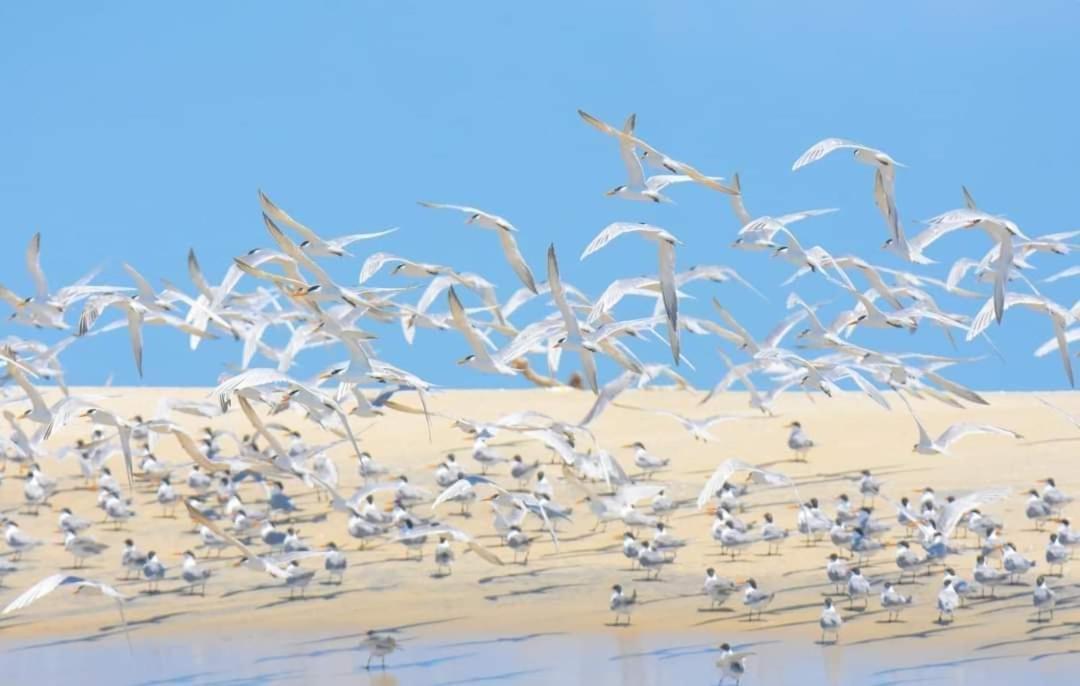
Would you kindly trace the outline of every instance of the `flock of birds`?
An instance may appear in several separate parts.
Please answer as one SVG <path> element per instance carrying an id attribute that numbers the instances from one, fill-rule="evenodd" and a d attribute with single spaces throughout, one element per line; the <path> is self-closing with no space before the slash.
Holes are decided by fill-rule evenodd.
<path id="1" fill-rule="evenodd" d="M 555 482 L 585 498 L 598 527 L 615 521 L 627 526 L 621 552 L 656 578 L 684 544 L 664 524 L 682 504 L 653 479 L 669 462 L 634 443 L 634 477 L 596 440 L 589 427 L 624 391 L 670 380 L 692 393 L 680 372 L 682 336 L 715 336 L 745 358 L 737 363 L 718 350 L 727 370 L 701 401 L 741 385 L 753 409 L 768 415 L 783 392 L 798 390 L 828 395 L 847 384 L 889 410 L 898 397 L 911 413 L 918 437 L 913 452 L 947 456 L 957 441 L 971 434 L 1020 435 L 985 423 L 955 423 L 934 438 L 916 416 L 908 398 L 929 398 L 956 407 L 989 405 L 982 395 L 945 377 L 946 368 L 972 359 L 870 349 L 852 340 L 864 328 L 911 332 L 930 324 L 949 338 L 980 339 L 1016 305 L 1045 314 L 1053 335 L 1035 355 L 1059 354 L 1065 378 L 1073 385 L 1070 345 L 1080 339 L 1080 302 L 1060 305 L 1041 293 L 1032 277 L 1035 257 L 1070 255 L 1078 231 L 1029 237 L 1010 219 L 981 210 L 965 188 L 964 206 L 935 216 L 913 239 L 905 235 L 894 186 L 902 165 L 885 152 L 840 139 L 822 140 L 797 159 L 794 171 L 841 151 L 873 170 L 873 200 L 886 226 L 885 252 L 911 266 L 906 271 L 800 244 L 793 226 L 834 209 L 754 216 L 746 209 L 737 173 L 729 182 L 667 156 L 637 135 L 634 115 L 618 128 L 581 111 L 580 118 L 616 143 L 628 177 L 607 195 L 632 201 L 666 203 L 673 186 L 695 186 L 727 197 L 740 227 L 730 248 L 768 253 L 794 267 L 790 282 L 812 274 L 852 303 L 829 321 L 793 291 L 786 300 L 789 312 L 763 339 L 752 334 L 714 297 L 715 318 L 689 316 L 679 305 L 697 282 L 752 285 L 727 265 L 675 266 L 682 241 L 660 226 L 619 221 L 604 228 L 579 255 L 582 261 L 621 237 L 633 235 L 656 246 L 655 274 L 617 278 L 595 300 L 563 280 L 554 244 L 546 252 L 546 281 L 537 280 L 507 219 L 473 207 L 424 202 L 425 207 L 458 212 L 468 224 L 494 233 L 521 288 L 500 302 L 494 285 L 477 274 L 378 251 L 365 257 L 355 285 L 335 282 L 321 262 L 347 259 L 363 244 L 395 230 L 325 239 L 259 193 L 263 220 L 272 244 L 236 257 L 219 284 L 206 279 L 193 250 L 187 257 L 193 293 L 167 281 L 160 290 L 126 263 L 133 286 L 96 284 L 94 274 L 52 292 L 40 264 L 41 236 L 34 235 L 26 255 L 34 292 L 25 296 L 0 287 L 14 324 L 65 333 L 56 343 L 10 335 L 0 341 L 3 413 L 11 431 L 0 439 L 3 458 L 24 473 L 23 503 L 0 503 L 7 514 L 57 507 L 58 481 L 44 470 L 48 459 L 74 454 L 86 484 L 96 490 L 103 520 L 119 530 L 137 514 L 131 504 L 137 478 L 149 483 L 163 514 L 190 516 L 206 557 L 237 550 L 242 566 L 278 579 L 291 594 L 303 594 L 319 567 L 340 584 L 349 558 L 336 544 L 313 551 L 294 528 L 278 528 L 297 511 L 291 493 L 309 489 L 347 519 L 342 533 L 360 542 L 393 541 L 419 557 L 431 540 L 438 574 L 452 574 L 456 549 L 464 548 L 497 566 L 508 562 L 470 533 L 435 518 L 451 504 L 466 512 L 483 496 L 494 514 L 494 533 L 516 562 L 526 564 L 538 538 L 525 532 L 533 519 L 557 549 L 559 524 L 573 515 L 555 492 Z M 894 619 L 913 601 L 896 589 L 906 576 L 941 566 L 945 574 L 937 600 L 940 621 L 948 621 L 967 596 L 1015 581 L 1037 565 L 1001 538 L 1001 524 L 981 509 L 1010 496 L 1007 489 L 889 501 L 868 470 L 858 483 L 863 507 L 843 499 L 830 515 L 785 475 L 730 458 L 704 484 L 695 507 L 715 509 L 712 537 L 733 558 L 754 545 L 776 555 L 795 532 L 811 544 L 827 537 L 836 548 L 823 577 L 853 602 L 868 602 L 875 584 L 859 569 L 862 560 L 884 549 L 883 533 L 897 525 L 911 535 L 895 550 L 899 578 L 884 584 L 878 600 Z M 433 384 L 377 356 L 375 337 L 366 325 L 397 324 L 410 345 L 420 329 L 455 332 L 470 350 L 458 363 L 480 373 L 522 377 L 540 387 L 572 386 L 596 395 L 585 417 L 569 423 L 527 409 L 492 421 L 450 418 L 474 442 L 468 465 L 448 455 L 434 472 L 435 491 L 429 491 L 363 450 L 352 418 L 376 421 L 388 413 L 411 413 L 431 425 Z M 243 344 L 239 371 L 222 376 L 206 402 L 163 398 L 152 417 L 119 415 L 99 397 L 68 390 L 60 357 L 79 339 L 127 328 L 136 369 L 143 375 L 143 326 L 164 326 L 187 334 L 192 351 L 205 339 L 230 337 Z M 186 551 L 177 577 L 159 555 L 128 538 L 117 561 L 125 573 L 144 579 L 150 594 L 174 578 L 185 592 L 204 593 L 214 571 L 194 551 Z M 1060 569 L 1080 540 L 1062 514 L 1071 500 L 1051 481 L 1030 493 L 1025 515 L 1039 525 L 1059 521 L 1046 546 L 1045 562 Z M 799 513 L 790 531 L 767 515 L 759 526 L 740 520 L 740 498 L 757 487 L 790 489 Z M 62 507 L 57 525 L 74 566 L 114 553 L 89 534 L 93 517 Z M 736 583 L 708 569 L 703 591 L 714 606 L 740 596 L 750 618 L 759 617 L 775 596 L 752 579 Z M 956 261 L 944 280 L 924 274 L 932 244 L 957 231 L 988 240 L 984 254 Z M 103 580 L 60 572 L 32 586 L 2 611 L 17 612 L 58 588 L 94 589 L 115 600 L 122 613 L 127 596 Z M 0 559 L 0 582 L 43 542 L 5 515 L 3 536 L 11 555 Z M 503 455 L 489 441 L 502 431 L 549 448 L 558 468 Z M 238 409 L 251 429 L 243 436 L 210 427 L 193 435 L 173 419 L 178 414 L 212 421 Z M 327 452 L 341 444 L 351 453 L 365 485 L 347 497 L 340 492 L 338 468 Z M 339 351 L 342 360 L 302 380 L 289 374 L 304 351 L 325 348 Z M 330 444 L 310 445 L 275 417 L 289 409 L 336 438 Z M 686 417 L 662 411 L 697 441 L 714 442 L 713 426 L 739 416 Z M 966 554 L 955 539 L 968 531 L 977 536 L 977 560 L 970 580 L 955 573 L 950 559 Z M 608 601 L 616 623 L 629 622 L 638 593 L 616 584 Z M 821 639 L 838 638 L 843 620 L 829 597 L 820 618 Z M 90 433 L 57 451 L 48 446 L 50 437 L 82 419 Z M 793 421 L 788 446 L 803 461 L 815 448 L 806 428 Z M 726 678 L 741 679 L 745 655 L 725 644 L 719 663 Z M 945 311 L 934 292 L 981 301 L 974 315 Z M 158 442 L 172 436 L 189 466 L 180 484 L 179 465 L 162 461 Z M 653 303 L 651 316 L 620 320 L 615 310 L 628 297 Z M 1053 612 L 1055 591 L 1039 576 L 1032 597 L 1039 616 Z M 374 632 L 364 641 L 374 658 L 384 658 L 398 646 L 392 635 Z M 647 341 L 668 348 L 669 361 L 642 361 L 640 349 Z M 511 322 L 521 307 L 534 300 L 545 314 L 526 324 Z M 564 351 L 572 354 L 578 368 L 566 383 L 558 377 Z M 1075 264 L 1042 279 L 1049 283 L 1080 276 Z M 388 287 L 369 283 L 384 269 L 397 281 Z M 599 358 L 619 372 L 601 384 Z M 876 516 L 875 499 L 888 503 L 889 517 Z M 114 475 L 108 463 L 118 453 L 124 468 Z M 73 335 L 69 314 L 81 305 Z M 285 345 L 267 342 L 283 332 Z"/>

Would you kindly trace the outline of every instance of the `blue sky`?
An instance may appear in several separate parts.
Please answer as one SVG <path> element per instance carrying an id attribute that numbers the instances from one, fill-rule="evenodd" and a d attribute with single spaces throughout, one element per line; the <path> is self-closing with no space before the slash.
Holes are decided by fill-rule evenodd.
<path id="1" fill-rule="evenodd" d="M 654 207 L 603 197 L 624 175 L 613 142 L 579 122 L 577 107 L 616 122 L 636 111 L 640 136 L 712 175 L 740 171 L 747 205 L 753 214 L 775 214 L 814 207 L 838 207 L 842 212 L 798 226 L 801 241 L 901 268 L 878 249 L 886 232 L 871 202 L 872 171 L 839 156 L 793 174 L 790 164 L 811 142 L 836 135 L 882 148 L 907 165 L 897 180 L 898 204 L 911 232 L 914 222 L 960 205 L 960 184 L 967 184 L 985 210 L 1006 214 L 1032 235 L 1077 228 L 1070 218 L 1078 152 L 1075 30 L 1080 14 L 1077 2 L 789 2 L 420 3 L 395 1 L 359 3 L 5 3 L 0 9 L 0 63 L 5 95 L 0 114 L 0 196 L 6 249 L 0 253 L 0 282 L 19 291 L 29 289 L 21 252 L 34 231 L 43 232 L 43 264 L 54 288 L 104 264 L 103 282 L 122 282 L 121 262 L 129 261 L 146 275 L 187 285 L 185 253 L 194 246 L 208 275 L 218 280 L 233 256 L 269 241 L 261 225 L 255 189 L 262 188 L 293 215 L 327 235 L 399 226 L 399 233 L 367 246 L 482 273 L 507 295 L 517 286 L 493 236 L 462 225 L 459 216 L 419 208 L 417 199 L 475 205 L 508 217 L 520 229 L 519 244 L 539 276 L 547 243 L 557 244 L 565 278 L 595 297 L 609 280 L 655 270 L 654 250 L 627 238 L 581 264 L 576 259 L 584 245 L 610 220 L 648 221 L 666 227 L 685 242 L 678 264 L 731 264 L 770 296 L 766 304 L 734 286 L 696 286 L 684 310 L 704 316 L 713 293 L 760 335 L 784 314 L 781 282 L 790 269 L 760 253 L 737 253 L 727 248 L 738 228 L 723 196 L 697 188 L 674 188 L 675 206 Z M 1008 358 L 954 370 L 953 378 L 984 388 L 1061 388 L 1065 383 L 1057 358 L 1033 359 L 1030 352 L 1051 334 L 1048 322 L 1036 314 L 1012 310 L 992 335 Z M 231 341 L 214 341 L 191 354 L 183 337 L 171 331 L 147 332 L 144 384 L 209 384 L 240 353 Z M 450 364 L 468 351 L 462 338 L 423 330 L 411 349 L 393 328 L 379 331 L 378 353 L 444 386 L 487 386 L 507 383 Z M 73 383 L 138 383 L 122 331 L 78 343 L 64 358 Z M 856 341 L 888 350 L 950 350 L 939 333 L 856 336 Z M 930 253 L 944 262 L 929 271 L 943 277 L 950 258 L 987 248 L 986 239 L 964 236 L 941 241 Z M 722 371 L 711 340 L 685 344 L 705 386 Z M 1069 305 L 1080 292 L 1075 279 L 1045 292 Z M 798 289 L 818 301 L 838 295 L 808 279 Z M 336 276 L 354 283 L 359 260 L 332 266 Z M 296 373 L 311 371 L 329 358 L 313 352 Z M 1044 275 L 1072 263 L 1041 257 Z M 960 346 L 959 354 L 987 354 L 985 345 Z M 942 301 L 973 313 L 975 301 Z M 35 334 L 5 323 L 6 333 Z M 641 353 L 665 360 L 663 348 Z"/>

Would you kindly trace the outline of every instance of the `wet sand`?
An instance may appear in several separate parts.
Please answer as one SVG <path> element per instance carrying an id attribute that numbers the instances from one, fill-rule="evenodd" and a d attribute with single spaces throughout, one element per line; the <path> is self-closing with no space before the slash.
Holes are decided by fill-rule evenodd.
<path id="1" fill-rule="evenodd" d="M 697 643 L 778 641 L 819 650 L 817 620 L 826 585 L 824 571 L 829 543 L 807 547 L 794 535 L 774 558 L 757 545 L 732 562 L 719 555 L 719 545 L 710 539 L 712 516 L 689 505 L 672 516 L 673 533 L 689 542 L 655 582 L 630 569 L 618 543 L 624 529 L 618 522 L 593 533 L 594 519 L 553 464 L 556 502 L 575 506 L 574 523 L 562 526 L 560 551 L 542 537 L 535 542 L 528 566 L 510 564 L 511 555 L 492 534 L 491 517 L 484 503 L 476 503 L 473 517 L 461 517 L 452 503 L 439 508 L 443 520 L 480 536 L 507 564 L 498 568 L 459 548 L 452 576 L 437 578 L 429 544 L 422 562 L 405 562 L 401 545 L 386 543 L 361 550 L 345 531 L 345 514 L 330 511 L 296 480 L 286 486 L 302 509 L 295 523 L 308 543 L 317 547 L 334 540 L 348 552 L 350 566 L 342 586 L 329 585 L 321 570 L 304 600 L 293 600 L 272 578 L 235 566 L 235 551 L 205 562 L 214 572 L 205 597 L 179 594 L 180 552 L 199 543 L 188 518 L 163 519 L 146 485 L 134 496 L 139 515 L 121 531 L 95 524 L 90 534 L 112 547 L 78 573 L 109 582 L 136 598 L 125 606 L 135 646 L 169 640 L 206 641 L 206 637 L 280 633 L 313 638 L 409 624 L 426 640 L 570 633 L 601 641 L 654 643 L 675 635 Z M 831 513 L 833 499 L 842 492 L 859 501 L 854 478 L 862 467 L 871 469 L 894 500 L 930 484 L 943 496 L 991 486 L 1012 486 L 1016 495 L 985 509 L 1006 522 L 1005 538 L 1042 564 L 1047 533 L 1034 531 L 1024 516 L 1025 491 L 1051 475 L 1065 493 L 1080 494 L 1080 431 L 1027 394 L 986 394 L 991 406 L 958 410 L 930 400 L 913 404 L 932 436 L 956 421 L 990 422 L 1022 433 L 1022 440 L 980 435 L 958 442 L 951 457 L 928 457 L 911 453 L 918 433 L 902 402 L 890 412 L 855 394 L 811 400 L 799 394 L 782 397 L 771 419 L 753 415 L 742 394 L 727 394 L 700 408 L 702 394 L 663 390 L 625 393 L 617 402 L 626 406 L 662 409 L 696 417 L 722 413 L 747 414 L 751 419 L 714 426 L 715 444 L 697 443 L 669 417 L 613 406 L 592 427 L 600 445 L 614 453 L 632 474 L 632 452 L 620 446 L 642 440 L 654 454 L 672 458 L 672 468 L 655 476 L 675 497 L 692 501 L 711 472 L 724 459 L 735 456 L 794 477 L 804 498 L 816 495 Z M 881 648 L 895 655 L 947 649 L 947 655 L 1026 660 L 1041 655 L 1080 649 L 1080 592 L 1069 564 L 1064 577 L 1050 579 L 1060 601 L 1053 622 L 1035 623 L 1030 596 L 1035 573 L 1027 574 L 1021 585 L 999 588 L 997 600 L 971 601 L 949 626 L 935 624 L 939 573 L 902 587 L 917 598 L 899 623 L 887 623 L 874 594 L 867 610 L 848 610 L 846 599 L 836 598 L 845 620 L 840 642 L 842 650 Z M 60 544 L 56 515 L 63 505 L 88 518 L 98 517 L 93 491 L 82 490 L 74 458 L 44 462 L 46 474 L 61 477 L 61 489 L 37 517 L 21 514 L 22 484 L 10 466 L 0 487 L 0 508 L 46 544 L 28 554 L 0 590 L 3 605 L 29 584 L 72 563 Z M 352 418 L 365 450 L 415 483 L 436 493 L 432 465 L 452 451 L 467 468 L 477 467 L 469 455 L 471 442 L 445 419 L 434 418 L 431 440 L 422 416 L 392 412 L 376 421 Z M 35 645 L 46 639 L 89 640 L 124 648 L 115 605 L 97 595 L 58 592 L 23 612 L 0 619 L 0 635 L 8 645 Z M 448 391 L 433 397 L 433 411 L 487 421 L 529 408 L 565 421 L 579 422 L 593 402 L 591 394 L 571 390 L 532 391 Z M 698 592 L 707 566 L 732 579 L 756 578 L 762 588 L 779 594 L 760 622 L 748 623 L 736 596 L 715 612 Z M 156 549 L 170 570 L 160 594 L 146 595 L 143 583 L 119 581 L 122 541 L 131 536 L 143 550 Z M 91 390 L 107 397 L 102 404 L 128 414 L 151 415 L 162 395 L 204 399 L 206 389 L 110 389 Z M 756 521 L 771 511 L 779 524 L 794 528 L 795 513 L 786 489 L 756 487 L 743 501 L 742 519 Z M 638 591 L 641 604 L 630 627 L 612 627 L 606 601 L 613 582 Z M 551 453 L 541 445 L 505 431 L 490 442 L 500 453 L 548 462 Z M 795 463 L 786 447 L 787 422 L 798 419 L 818 444 L 805 463 Z M 361 485 L 352 449 L 346 443 L 331 449 L 346 494 Z M 182 494 L 188 466 L 175 440 L 166 436 L 156 447 L 157 456 L 177 466 L 174 481 Z M 173 418 L 193 431 L 207 425 L 246 433 L 243 415 L 236 411 L 208 422 L 177 413 Z M 896 579 L 891 547 L 865 566 L 871 579 Z M 288 412 L 276 417 L 301 430 L 310 445 L 331 437 Z M 49 445 L 55 449 L 89 433 L 89 425 L 76 424 L 53 436 Z M 1080 394 L 1041 394 L 1075 414 L 1080 414 Z M 950 559 L 962 577 L 971 578 L 973 551 Z M 248 502 L 260 496 L 263 488 L 248 484 L 240 491 Z M 896 526 L 884 540 L 903 540 L 905 532 Z M 895 522 L 885 503 L 877 501 L 879 515 Z M 119 455 L 110 462 L 116 475 L 123 471 Z"/>

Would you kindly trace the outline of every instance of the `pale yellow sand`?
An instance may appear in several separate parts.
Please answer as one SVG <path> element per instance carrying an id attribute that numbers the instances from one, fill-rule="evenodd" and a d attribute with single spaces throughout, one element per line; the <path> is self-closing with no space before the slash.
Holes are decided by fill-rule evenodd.
<path id="1" fill-rule="evenodd" d="M 187 518 L 163 519 L 146 485 L 135 498 L 140 515 L 122 532 L 97 524 L 90 533 L 113 547 L 80 574 L 109 581 L 118 579 L 122 540 L 128 537 L 163 554 L 172 576 L 158 596 L 141 595 L 142 583 L 117 582 L 122 590 L 138 597 L 125 608 L 140 637 L 190 632 L 353 629 L 445 620 L 445 631 L 487 633 L 534 631 L 609 632 L 608 589 L 615 582 L 638 590 L 642 602 L 629 632 L 761 632 L 803 640 L 816 640 L 828 544 L 807 548 L 794 535 L 779 557 L 765 558 L 763 547 L 727 563 L 708 534 L 713 518 L 688 506 L 671 520 L 676 534 L 691 541 L 657 583 L 641 581 L 642 573 L 629 571 L 618 542 L 624 527 L 613 522 L 604 533 L 590 533 L 594 520 L 584 505 L 575 502 L 576 522 L 563 530 L 561 553 L 540 538 L 526 567 L 509 564 L 512 555 L 491 536 L 481 539 L 509 563 L 499 568 L 459 549 L 453 576 L 435 580 L 430 545 L 422 562 L 402 562 L 403 547 L 389 543 L 361 552 L 346 532 L 344 514 L 332 513 L 322 522 L 305 521 L 327 510 L 295 480 L 286 487 L 304 510 L 299 529 L 314 547 L 332 540 L 349 550 L 350 567 L 342 587 L 312 584 L 306 601 L 287 602 L 287 592 L 269 578 L 231 564 L 237 558 L 206 563 L 216 571 L 205 598 L 177 595 L 180 552 L 199 543 Z M 871 468 L 894 499 L 930 484 L 943 495 L 991 486 L 1014 486 L 1017 495 L 987 509 L 1007 522 L 1006 537 L 1042 565 L 1046 533 L 1034 532 L 1023 516 L 1024 492 L 1042 478 L 1053 475 L 1064 492 L 1080 494 L 1080 431 L 1027 394 L 988 394 L 991 406 L 957 410 L 929 400 L 914 405 L 932 435 L 956 420 L 994 423 L 1023 433 L 1023 441 L 987 435 L 965 439 L 955 447 L 955 457 L 925 457 L 910 452 L 917 435 L 914 423 L 900 402 L 890 413 L 856 394 L 811 401 L 801 394 L 782 397 L 777 416 L 715 426 L 719 444 L 697 444 L 670 418 L 618 407 L 609 409 L 593 427 L 599 442 L 632 468 L 632 453 L 620 446 L 640 439 L 656 454 L 673 458 L 674 469 L 657 476 L 678 497 L 693 500 L 710 472 L 726 457 L 739 457 L 797 478 L 803 497 L 817 496 L 831 513 L 833 498 L 844 491 L 859 502 L 853 477 L 861 467 Z M 933 624 L 939 575 L 903 588 L 917 597 L 903 624 L 885 625 L 875 596 L 867 612 L 845 612 L 844 642 L 941 634 L 968 648 L 989 636 L 1005 640 L 1033 635 L 1048 639 L 1070 630 L 1062 623 L 1080 619 L 1067 599 L 1078 595 L 1068 566 L 1065 578 L 1052 580 L 1066 601 L 1052 624 L 1031 625 L 1030 585 L 998 590 L 1007 600 L 974 604 L 948 629 Z M 63 488 L 37 518 L 12 511 L 22 503 L 22 484 L 10 467 L 0 488 L 0 505 L 30 533 L 49 542 L 26 557 L 19 571 L 5 578 L 0 600 L 5 605 L 24 587 L 72 562 L 59 545 L 56 518 L 60 506 L 87 517 L 98 517 L 93 492 L 77 489 L 77 464 L 71 459 L 44 463 L 47 474 L 64 477 Z M 436 419 L 430 442 L 422 417 L 392 412 L 376 422 L 353 419 L 365 448 L 384 464 L 409 475 L 415 483 L 436 491 L 430 466 L 451 450 L 467 468 L 473 468 L 468 441 L 444 419 Z M 582 391 L 528 391 L 452 391 L 436 395 L 432 408 L 443 414 L 490 420 L 508 412 L 530 409 L 569 421 L 580 421 L 594 397 Z M 23 613 L 0 620 L 0 636 L 15 641 L 35 635 L 85 633 L 116 624 L 115 606 L 97 595 L 59 592 Z M 747 624 L 738 597 L 727 602 L 734 612 L 707 612 L 699 590 L 707 565 L 733 580 L 754 576 L 763 588 L 781 592 L 762 623 Z M 742 394 L 729 394 L 699 408 L 700 393 L 650 391 L 627 393 L 618 402 L 697 416 L 727 412 L 751 414 Z M 203 389 L 110 389 L 91 391 L 110 396 L 104 404 L 123 413 L 151 415 L 162 395 L 205 398 Z M 760 488 L 745 499 L 744 519 L 757 521 L 770 510 L 780 524 L 794 528 L 795 511 L 787 507 L 788 491 Z M 784 424 L 798 418 L 818 444 L 806 464 L 789 462 Z M 491 442 L 506 454 L 547 461 L 550 453 L 537 444 L 505 432 Z M 441 510 L 446 521 L 478 534 L 491 534 L 491 516 L 482 502 L 469 520 L 458 516 L 452 503 Z M 341 492 L 350 493 L 360 483 L 352 450 L 344 444 L 331 451 L 342 476 Z M 183 463 L 182 453 L 171 436 L 161 440 L 156 452 L 168 462 Z M 869 564 L 869 575 L 895 574 L 891 548 Z M 289 413 L 280 416 L 301 430 L 311 445 L 329 438 Z M 209 424 L 247 433 L 243 417 L 236 411 Z M 52 439 L 53 448 L 88 433 L 88 425 L 74 425 Z M 1080 393 L 1045 396 L 1080 415 Z M 953 560 L 959 574 L 970 579 L 974 553 Z M 556 501 L 576 501 L 568 486 L 556 478 Z M 176 419 L 194 431 L 208 423 L 177 413 Z M 178 466 L 173 481 L 183 493 L 188 466 Z M 250 501 L 261 494 L 261 487 L 245 485 L 241 493 Z M 893 514 L 879 501 L 879 513 L 894 522 Z M 115 475 L 123 473 L 119 456 L 111 462 Z M 886 538 L 896 540 L 904 534 L 895 528 Z"/>

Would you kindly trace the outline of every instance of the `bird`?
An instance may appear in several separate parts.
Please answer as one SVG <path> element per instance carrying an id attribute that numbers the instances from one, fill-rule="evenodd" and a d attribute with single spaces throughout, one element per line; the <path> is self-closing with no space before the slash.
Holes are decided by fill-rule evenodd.
<path id="1" fill-rule="evenodd" d="M 843 621 L 838 611 L 834 608 L 832 599 L 827 597 L 824 601 L 824 606 L 819 621 L 819 625 L 821 629 L 821 643 L 825 644 L 827 635 L 832 634 L 834 638 L 833 643 L 839 642 L 839 632 Z"/>
<path id="2" fill-rule="evenodd" d="M 900 614 L 904 607 L 911 605 L 913 599 L 911 595 L 903 595 L 896 591 L 892 583 L 886 582 L 880 598 L 882 608 L 886 610 L 888 614 L 888 622 L 898 621 Z"/>
<path id="3" fill-rule="evenodd" d="M 617 237 L 626 234 L 637 234 L 656 243 L 658 251 L 658 276 L 661 288 L 662 300 L 667 317 L 668 339 L 675 364 L 679 365 L 681 359 L 679 338 L 678 309 L 678 301 L 675 283 L 675 247 L 682 244 L 673 234 L 662 228 L 647 224 L 637 224 L 617 222 L 608 225 L 594 238 L 581 254 L 580 259 L 584 260 L 590 255 L 601 249 Z"/>
<path id="4" fill-rule="evenodd" d="M 374 630 L 369 630 L 361 642 L 360 647 L 367 650 L 369 654 L 368 660 L 365 665 L 365 670 L 370 670 L 372 659 L 380 659 L 382 669 L 386 668 L 386 656 L 400 649 L 400 646 L 396 638 L 388 634 L 378 632 Z"/>
<path id="5" fill-rule="evenodd" d="M 13 600 L 1 611 L 0 615 L 5 615 L 22 610 L 53 592 L 62 587 L 69 587 L 74 588 L 76 593 L 85 588 L 92 589 L 115 601 L 125 633 L 127 634 L 128 626 L 122 605 L 130 599 L 112 586 L 90 578 L 64 574 L 56 574 L 46 577 L 29 588 Z"/>
<path id="6" fill-rule="evenodd" d="M 951 623 L 955 612 L 959 605 L 960 599 L 956 591 L 952 586 L 952 580 L 946 579 L 943 583 L 942 590 L 938 593 L 937 600 L 937 608 L 939 613 L 937 621 L 940 625 L 946 623 L 946 617 Z"/>
<path id="7" fill-rule="evenodd" d="M 990 434 L 1006 436 L 1016 439 L 1022 438 L 1021 434 L 1007 429 L 987 424 L 961 423 L 952 424 L 936 438 L 931 438 L 917 416 L 912 413 L 912 417 L 916 424 L 919 434 L 918 442 L 913 444 L 912 451 L 924 455 L 951 455 L 950 449 L 953 443 L 966 436 L 980 434 Z"/>
<path id="8" fill-rule="evenodd" d="M 787 442 L 788 448 L 794 452 L 797 460 L 802 461 L 806 461 L 807 455 L 816 445 L 803 428 L 801 423 L 797 421 L 793 421 L 787 425 L 791 430 Z"/>
<path id="9" fill-rule="evenodd" d="M 711 567 L 706 570 L 705 580 L 702 589 L 703 593 L 707 596 L 710 602 L 710 611 L 723 605 L 730 596 L 736 592 L 737 588 L 736 584 L 730 580 L 717 575 L 715 569 Z"/>
<path id="10" fill-rule="evenodd" d="M 494 230 L 498 235 L 506 260 L 525 287 L 534 293 L 538 293 L 535 279 L 522 255 L 513 235 L 517 230 L 510 222 L 503 218 L 472 207 L 434 203 L 421 201 L 420 205 L 429 208 L 454 210 L 467 214 L 466 223 L 475 225 L 485 229 Z"/>
<path id="11" fill-rule="evenodd" d="M 1036 587 L 1033 592 L 1033 604 L 1037 611 L 1037 616 L 1036 621 L 1041 623 L 1043 613 L 1048 612 L 1050 621 L 1053 620 L 1054 607 L 1056 603 L 1056 593 L 1048 587 L 1044 577 L 1040 576 L 1036 581 Z"/>
<path id="12" fill-rule="evenodd" d="M 738 686 L 746 673 L 745 659 L 750 654 L 740 651 L 736 651 L 726 642 L 719 645 L 720 655 L 716 663 L 717 667 L 722 671 L 721 683 L 728 679 L 734 680 L 735 686 Z"/>
<path id="13" fill-rule="evenodd" d="M 206 584 L 212 574 L 210 569 L 200 566 L 194 554 L 190 551 L 185 551 L 183 555 L 183 559 L 181 571 L 181 579 L 186 584 L 188 592 L 193 594 L 196 587 L 200 589 L 201 595 L 205 595 Z"/>
<path id="14" fill-rule="evenodd" d="M 753 619 L 755 612 L 760 620 L 762 613 L 771 603 L 775 596 L 774 592 L 766 592 L 759 589 L 756 581 L 751 578 L 746 581 L 744 590 L 743 603 L 748 609 L 748 621 L 754 621 Z"/>
<path id="15" fill-rule="evenodd" d="M 612 594 L 609 600 L 609 609 L 615 614 L 614 625 L 617 626 L 620 624 L 620 618 L 625 616 L 627 625 L 630 624 L 632 613 L 636 608 L 637 602 L 637 593 L 636 589 L 630 594 L 625 594 L 623 588 L 620 584 L 616 584 L 611 587 Z"/>

